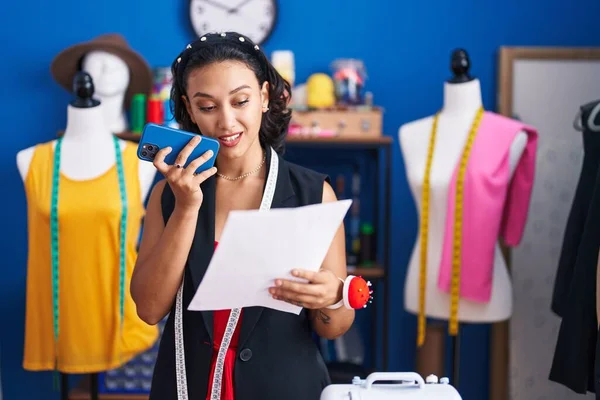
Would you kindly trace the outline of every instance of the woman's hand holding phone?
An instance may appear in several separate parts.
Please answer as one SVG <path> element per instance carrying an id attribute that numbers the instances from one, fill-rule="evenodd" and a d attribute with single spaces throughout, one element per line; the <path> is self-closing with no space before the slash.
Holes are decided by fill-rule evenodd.
<path id="1" fill-rule="evenodd" d="M 211 149 L 195 159 L 185 168 L 183 168 L 194 148 L 202 141 L 200 134 L 192 138 L 177 156 L 175 165 L 172 166 L 165 163 L 165 157 L 173 150 L 169 147 L 163 148 L 156 153 L 153 163 L 157 170 L 163 174 L 167 180 L 173 192 L 176 199 L 176 205 L 185 209 L 196 211 L 202 206 L 203 194 L 199 185 L 216 173 L 217 170 L 215 166 L 196 175 L 195 171 L 213 156 Z"/>

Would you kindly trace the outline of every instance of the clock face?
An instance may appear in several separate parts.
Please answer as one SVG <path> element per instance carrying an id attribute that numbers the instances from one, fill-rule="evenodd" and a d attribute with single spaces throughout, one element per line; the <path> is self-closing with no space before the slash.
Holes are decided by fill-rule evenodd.
<path id="1" fill-rule="evenodd" d="M 190 0 L 190 19 L 195 33 L 199 36 L 210 32 L 235 31 L 245 35 L 258 44 L 263 44 L 273 30 L 277 15 L 277 9 L 276 0 Z"/>

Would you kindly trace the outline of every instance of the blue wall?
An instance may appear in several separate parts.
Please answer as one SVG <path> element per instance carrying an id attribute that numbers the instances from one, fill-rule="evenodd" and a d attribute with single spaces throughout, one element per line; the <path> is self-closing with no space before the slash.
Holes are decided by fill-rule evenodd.
<path id="1" fill-rule="evenodd" d="M 327 71 L 330 61 L 337 57 L 356 57 L 365 60 L 369 75 L 368 86 L 375 95 L 375 102 L 386 109 L 384 127 L 387 134 L 394 136 L 402 123 L 433 113 L 441 105 L 443 80 L 448 77 L 449 52 L 457 46 L 468 48 L 473 61 L 473 74 L 481 79 L 485 105 L 489 110 L 495 107 L 497 49 L 502 45 L 534 45 L 589 46 L 600 45 L 600 3 L 594 0 L 468 1 L 459 2 L 357 1 L 280 0 L 280 21 L 273 36 L 265 47 L 269 51 L 283 47 L 296 53 L 297 81 L 304 81 L 312 72 Z M 70 97 L 52 81 L 48 67 L 54 55 L 67 46 L 105 32 L 122 32 L 153 66 L 167 65 L 186 43 L 193 39 L 187 18 L 187 0 L 106 0 L 100 1 L 9 1 L 2 7 L 0 76 L 2 80 L 2 153 L 0 169 L 4 205 L 0 209 L 5 234 L 0 242 L 2 277 L 0 281 L 0 362 L 5 400 L 59 398 L 52 391 L 51 374 L 25 372 L 21 367 L 23 338 L 26 265 L 26 204 L 14 157 L 18 150 L 52 138 L 65 124 L 65 108 Z M 389 357 L 392 370 L 413 370 L 415 334 L 415 318 L 404 313 L 402 307 L 403 276 L 416 231 L 415 209 L 405 182 L 403 165 L 398 148 L 394 144 L 393 157 L 392 250 L 393 284 Z M 460 374 L 468 385 L 463 390 L 465 400 L 486 398 L 487 367 L 486 354 L 487 328 L 466 327 L 463 345 L 465 364 Z"/>

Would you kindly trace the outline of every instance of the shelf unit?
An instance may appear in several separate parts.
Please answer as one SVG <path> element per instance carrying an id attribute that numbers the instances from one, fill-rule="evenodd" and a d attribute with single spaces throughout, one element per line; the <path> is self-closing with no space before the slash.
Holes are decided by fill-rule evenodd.
<path id="1" fill-rule="evenodd" d="M 362 276 L 369 279 L 383 283 L 383 292 L 381 346 L 382 366 L 377 366 L 377 359 L 379 339 L 377 328 L 377 307 L 374 311 L 373 337 L 372 341 L 373 351 L 373 368 L 379 371 L 388 371 L 388 354 L 389 308 L 389 278 L 391 221 L 389 217 L 391 210 L 391 153 L 393 141 L 390 136 L 368 137 L 352 136 L 340 137 L 299 136 L 288 136 L 286 143 L 287 148 L 297 147 L 318 148 L 328 147 L 335 149 L 342 149 L 346 148 L 363 150 L 372 152 L 375 157 L 376 169 L 376 189 L 374 203 L 377 217 L 376 232 L 383 233 L 377 240 L 377 254 L 381 254 L 381 259 L 373 266 L 366 268 L 348 268 L 348 273 Z M 380 196 L 383 196 L 383 205 L 380 206 Z M 380 178 L 383 171 L 383 180 Z"/>
<path id="2" fill-rule="evenodd" d="M 382 367 L 376 369 L 387 371 L 388 365 L 389 298 L 389 273 L 391 222 L 389 217 L 391 209 L 391 146 L 393 142 L 391 136 L 369 137 L 333 137 L 299 136 L 288 136 L 286 140 L 286 147 L 329 147 L 339 149 L 347 148 L 362 149 L 373 152 L 375 156 L 377 176 L 375 200 L 374 204 L 377 209 L 377 231 L 384 233 L 378 241 L 378 254 L 382 254 L 382 260 L 371 267 L 348 267 L 348 273 L 376 281 L 382 281 L 383 285 L 382 338 Z M 149 396 L 141 394 L 99 394 L 98 400 L 147 400 Z M 70 393 L 69 400 L 78 400 L 89 399 L 89 383 L 84 378 L 81 384 Z M 139 143 L 140 135 L 130 132 L 126 132 L 115 135 L 122 139 Z M 376 364 L 377 347 L 378 343 L 377 324 L 373 323 L 373 356 Z M 380 192 L 383 192 L 383 207 L 380 207 Z M 380 176 L 381 168 L 383 168 L 383 181 Z M 375 308 L 375 321 L 377 322 L 377 309 Z M 383 226 L 379 225 L 381 220 Z"/>

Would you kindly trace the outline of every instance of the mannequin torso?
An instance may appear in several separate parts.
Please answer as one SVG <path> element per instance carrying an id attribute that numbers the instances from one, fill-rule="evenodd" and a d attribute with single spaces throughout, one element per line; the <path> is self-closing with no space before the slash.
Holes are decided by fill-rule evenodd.
<path id="1" fill-rule="evenodd" d="M 61 154 L 61 173 L 73 180 L 90 180 L 102 175 L 116 164 L 112 131 L 105 126 L 104 119 L 103 104 L 90 108 L 76 108 L 69 104 L 68 109 L 67 126 L 65 130 Z M 151 162 L 139 162 L 139 180 L 142 199 L 146 198 L 154 179 L 156 171 Z M 17 153 L 17 166 L 22 179 L 26 179 L 34 152 L 36 146 L 32 146 Z M 121 140 L 121 149 L 125 148 L 125 142 Z"/>
<path id="2" fill-rule="evenodd" d="M 448 190 L 451 180 L 464 148 L 470 128 L 477 111 L 482 104 L 479 81 L 475 80 L 458 84 L 444 83 L 444 106 L 440 114 L 430 176 L 430 203 L 427 258 L 428 256 L 425 307 L 425 314 L 430 317 L 447 320 L 450 313 L 450 295 L 441 291 L 437 287 L 445 228 L 448 199 Z M 499 245 L 496 245 L 493 270 L 493 281 L 491 297 L 489 303 L 479 303 L 463 300 L 459 300 L 458 319 L 465 322 L 493 322 L 505 320 L 512 314 L 512 291 L 508 272 Z M 400 144 L 406 168 L 407 179 L 420 214 L 422 203 L 422 191 L 429 140 L 433 121 L 433 115 L 404 125 L 400 129 L 399 134 Z M 405 307 L 409 312 L 417 314 L 419 310 L 420 240 L 417 238 L 410 261 L 405 286 Z M 510 173 L 511 177 L 527 144 L 527 133 L 519 132 L 512 143 L 509 156 Z"/>
<path id="3" fill-rule="evenodd" d="M 81 98 L 81 92 L 90 92 L 89 81 L 83 90 L 77 90 L 77 98 L 69 105 L 67 126 L 61 144 L 60 160 L 55 159 L 58 140 L 41 143 L 21 151 L 17 154 L 17 165 L 23 179 L 27 202 L 28 245 L 25 336 L 23 367 L 31 371 L 56 370 L 63 374 L 95 373 L 116 368 L 153 345 L 157 337 L 158 329 L 143 322 L 137 315 L 134 304 L 127 290 L 137 255 L 136 247 L 144 214 L 144 198 L 148 193 L 155 174 L 153 164 L 137 160 L 135 143 L 117 140 L 104 123 L 101 103 L 89 101 L 91 96 Z M 65 397 L 68 392 L 68 382 L 63 375 L 61 391 Z M 56 161 L 60 161 L 60 174 L 55 175 L 53 167 Z M 98 375 L 92 375 L 92 398 L 97 391 L 94 385 Z M 116 312 L 107 312 L 107 304 Z"/>

